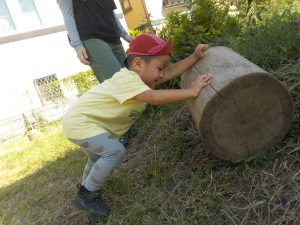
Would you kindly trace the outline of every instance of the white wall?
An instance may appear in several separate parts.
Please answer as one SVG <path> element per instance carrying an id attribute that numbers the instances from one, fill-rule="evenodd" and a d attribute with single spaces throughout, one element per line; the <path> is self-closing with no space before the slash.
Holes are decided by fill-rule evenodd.
<path id="1" fill-rule="evenodd" d="M 30 21 L 27 21 L 28 18 L 24 16 L 21 10 L 18 0 L 6 0 L 6 3 L 14 22 L 16 29 L 17 30 L 12 30 L 1 34 L 0 36 L 2 36 L 24 32 L 36 29 L 39 29 L 54 26 L 61 25 L 63 24 L 63 20 L 58 6 L 57 5 L 56 0 L 44 1 L 46 0 L 34 0 L 35 5 L 38 12 L 39 17 L 41 21 L 41 23 L 35 24 L 31 24 Z"/>
<path id="2" fill-rule="evenodd" d="M 89 67 L 80 63 L 73 48 L 69 45 L 66 31 L 47 35 L 10 43 L 0 45 L 0 103 L 1 107 L 0 114 L 0 120 L 13 116 L 32 109 L 32 107 L 37 107 L 41 105 L 33 85 L 33 80 L 42 77 L 54 74 L 60 79 L 89 69 Z M 46 1 L 44 0 L 35 0 L 36 6 L 39 11 L 39 14 L 43 22 L 43 27 L 49 27 L 63 24 L 63 19 L 55 0 Z M 118 9 L 116 10 L 117 14 L 122 12 L 119 1 L 115 1 Z M 28 91 L 32 97 L 32 105 L 28 99 Z M 124 18 L 120 21 L 126 29 L 127 28 Z M 12 6 L 16 0 L 7 0 Z M 123 41 L 124 48 L 128 48 L 128 44 Z M 19 14 L 16 11 L 15 15 Z"/>
<path id="3" fill-rule="evenodd" d="M 145 0 L 145 3 L 147 8 L 148 14 L 149 12 L 151 16 L 150 19 L 152 20 L 156 20 L 164 18 L 162 14 L 162 0 Z"/>
<path id="4" fill-rule="evenodd" d="M 35 2 L 35 4 L 40 16 L 44 27 L 48 27 L 52 26 L 61 25 L 63 24 L 63 18 L 61 14 L 60 10 L 56 2 L 56 0 L 34 0 Z"/>
<path id="5" fill-rule="evenodd" d="M 82 65 L 78 60 L 74 51 L 69 45 L 66 32 L 60 32 L 49 35 L 24 40 L 1 45 L 0 46 L 0 60 L 1 64 L 0 87 L 0 104 L 8 107 L 3 107 L 0 111 L 0 119 L 6 117 L 18 114 L 25 110 L 25 111 L 29 110 L 29 106 L 24 101 L 24 94 L 28 89 L 35 97 L 35 90 L 33 84 L 33 80 L 42 77 L 47 76 L 55 73 L 59 79 L 76 73 L 82 71 L 89 69 L 89 67 Z M 40 105 L 38 99 L 35 99 L 34 106 Z"/>

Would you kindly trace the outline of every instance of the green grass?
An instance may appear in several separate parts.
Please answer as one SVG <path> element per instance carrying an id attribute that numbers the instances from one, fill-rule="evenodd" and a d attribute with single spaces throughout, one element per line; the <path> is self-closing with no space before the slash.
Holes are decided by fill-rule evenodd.
<path id="1" fill-rule="evenodd" d="M 78 150 L 65 139 L 57 125 L 52 125 L 42 132 L 39 139 L 32 142 L 30 142 L 25 138 L 1 145 L 1 149 L 0 202 L 0 214 L 4 224 L 51 224 L 56 215 L 60 213 L 62 206 L 67 204 L 66 199 L 73 197 L 73 186 L 79 179 L 78 175 L 82 169 L 79 165 L 84 163 L 84 159 L 78 154 Z"/>
<path id="2" fill-rule="evenodd" d="M 145 115 L 140 119 L 135 127 L 138 132 L 136 136 L 131 139 L 124 162 L 108 181 L 104 188 L 104 195 L 112 207 L 112 216 L 101 224 L 126 224 L 130 225 L 147 224 L 281 224 L 296 224 L 300 222 L 299 212 L 300 208 L 300 140 L 299 136 L 300 128 L 299 117 L 289 135 L 266 155 L 238 163 L 231 163 L 220 160 L 206 152 L 202 145 L 201 141 L 188 111 L 181 103 L 157 108 L 149 107 Z M 86 160 L 77 147 L 69 143 L 62 135 L 60 124 L 55 124 L 46 128 L 41 134 L 39 139 L 32 142 L 27 141 L 25 137 L 17 141 L 1 145 L 0 218 L 1 224 L 88 224 L 86 213 L 77 208 L 73 203 L 76 191 L 76 183 L 80 182 L 81 175 Z M 145 123 L 149 118 L 152 123 Z"/>

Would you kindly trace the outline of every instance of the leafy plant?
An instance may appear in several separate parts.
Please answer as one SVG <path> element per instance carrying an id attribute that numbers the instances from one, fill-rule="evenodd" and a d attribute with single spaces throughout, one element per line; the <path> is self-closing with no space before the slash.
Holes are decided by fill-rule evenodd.
<path id="1" fill-rule="evenodd" d="M 92 87 L 98 84 L 98 82 L 95 76 L 92 71 L 93 70 L 89 70 L 85 72 L 81 72 L 67 78 L 63 79 L 63 83 L 67 86 L 72 86 L 75 84 L 76 87 L 79 93 L 79 95 L 81 95 Z"/>
<path id="2" fill-rule="evenodd" d="M 253 27 L 249 28 L 237 38 L 232 38 L 230 45 L 230 47 L 258 65 L 268 70 L 271 69 L 275 69 L 285 64 L 296 63 L 300 58 L 300 21 L 297 17 L 297 13 L 293 15 L 275 15 L 266 21 L 265 24 L 258 27 Z"/>

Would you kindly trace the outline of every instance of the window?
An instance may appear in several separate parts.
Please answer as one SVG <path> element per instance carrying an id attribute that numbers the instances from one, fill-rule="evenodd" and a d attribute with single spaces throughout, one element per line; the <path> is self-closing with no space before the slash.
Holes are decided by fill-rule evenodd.
<path id="1" fill-rule="evenodd" d="M 34 80 L 34 84 L 38 94 L 43 106 L 48 105 L 52 103 L 58 103 L 65 99 L 59 82 L 55 74 L 54 74 L 52 75 L 51 75 Z"/>
<path id="2" fill-rule="evenodd" d="M 24 27 L 29 28 L 34 28 L 42 24 L 41 21 L 40 17 L 37 11 L 35 4 L 33 0 L 18 0 L 22 14 L 23 14 L 23 21 Z"/>
<path id="3" fill-rule="evenodd" d="M 0 0 L 0 34 L 5 32 L 6 31 L 15 30 L 15 25 L 13 21 L 10 13 L 6 3 L 5 0 Z"/>
<path id="4" fill-rule="evenodd" d="M 121 6 L 124 14 L 125 14 L 132 10 L 129 0 L 120 0 Z"/>

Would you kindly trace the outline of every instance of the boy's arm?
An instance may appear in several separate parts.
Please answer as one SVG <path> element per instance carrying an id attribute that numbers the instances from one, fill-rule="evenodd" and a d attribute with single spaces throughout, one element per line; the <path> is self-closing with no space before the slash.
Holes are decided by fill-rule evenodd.
<path id="1" fill-rule="evenodd" d="M 191 98 L 197 97 L 203 88 L 204 88 L 209 84 L 212 77 L 212 76 L 213 75 L 209 74 L 207 75 L 203 75 L 198 77 L 192 84 L 189 88 L 185 89 L 181 89 L 161 90 L 148 90 L 143 92 L 135 97 L 135 99 L 152 105 L 162 105 L 179 101 L 182 101 Z"/>
<path id="2" fill-rule="evenodd" d="M 179 101 L 182 101 L 193 97 L 193 92 L 189 89 L 173 89 L 169 90 L 149 90 L 142 93 L 136 96 L 135 99 L 153 105 L 162 105 Z"/>
<path id="3" fill-rule="evenodd" d="M 159 83 L 163 83 L 167 81 L 171 80 L 179 75 L 180 75 L 187 70 L 197 62 L 201 59 L 204 54 L 204 52 L 208 49 L 208 45 L 204 44 L 199 44 L 196 48 L 194 52 L 189 56 L 178 62 L 174 64 L 162 71 L 163 75 L 159 82 Z"/>

